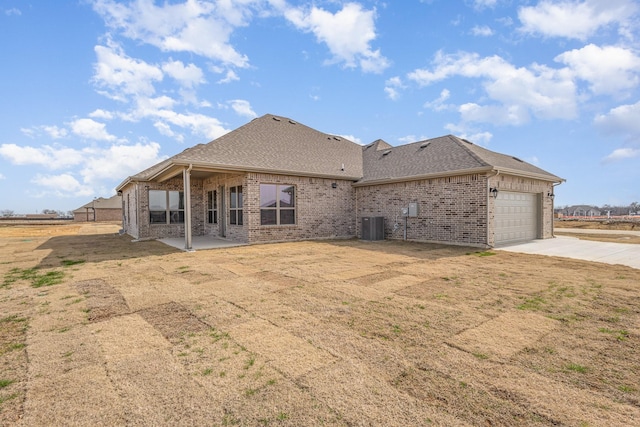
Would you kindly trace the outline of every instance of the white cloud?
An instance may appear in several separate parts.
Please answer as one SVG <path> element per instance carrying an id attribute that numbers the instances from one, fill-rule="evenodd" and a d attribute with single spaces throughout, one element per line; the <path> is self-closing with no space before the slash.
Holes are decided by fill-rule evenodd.
<path id="1" fill-rule="evenodd" d="M 519 18 L 523 25 L 520 29 L 526 33 L 548 37 L 561 37 L 585 40 L 602 27 L 614 24 L 619 24 L 621 33 L 626 33 L 634 15 L 638 12 L 638 4 L 633 0 L 572 0 L 558 1 L 544 0 L 533 6 L 521 7 L 518 12 Z"/>
<path id="2" fill-rule="evenodd" d="M 85 184 L 95 185 L 102 181 L 115 180 L 121 180 L 127 177 L 163 160 L 164 157 L 159 156 L 161 146 L 155 142 L 149 142 L 147 143 L 138 143 L 129 145 L 125 144 L 119 144 L 113 145 L 105 149 L 98 149 L 92 148 L 84 151 L 83 167 L 79 170 Z"/>
<path id="3" fill-rule="evenodd" d="M 75 149 L 61 146 L 23 147 L 12 144 L 4 144 L 0 146 L 0 155 L 9 160 L 12 164 L 41 166 L 51 170 L 57 170 L 73 168 L 77 173 L 65 172 L 58 174 L 37 174 L 31 181 L 43 187 L 46 193 L 64 197 L 69 196 L 83 196 L 95 194 L 97 188 L 101 188 L 105 182 L 119 181 L 165 159 L 165 156 L 160 156 L 160 144 L 153 142 L 140 142 L 135 144 L 114 144 L 107 148 L 89 147 L 81 149 Z M 75 175 L 80 175 L 81 180 Z"/>
<path id="4" fill-rule="evenodd" d="M 486 25 L 482 25 L 484 26 L 474 26 L 471 30 L 471 34 L 475 36 L 488 37 L 493 35 L 494 34 L 492 29 L 488 26 Z"/>
<path id="5" fill-rule="evenodd" d="M 181 86 L 191 88 L 205 82 L 204 76 L 202 70 L 194 64 L 189 64 L 186 66 L 180 61 L 170 61 L 162 64 L 162 70 L 177 81 Z"/>
<path id="6" fill-rule="evenodd" d="M 640 101 L 636 103 L 628 105 L 622 105 L 612 109 L 608 113 L 597 115 L 594 120 L 595 125 L 605 133 L 614 134 L 620 134 L 640 144 Z"/>
<path id="7" fill-rule="evenodd" d="M 7 178 L 1 173 L 0 174 L 0 180 L 3 180 Z"/>
<path id="8" fill-rule="evenodd" d="M 106 96 L 123 102 L 129 95 L 142 96 L 149 96 L 155 94 L 154 82 L 163 80 L 163 74 L 161 69 L 144 61 L 128 57 L 118 45 L 112 42 L 107 46 L 94 46 L 97 57 L 97 62 L 94 66 L 94 75 L 93 80 L 98 87 L 106 88 L 108 92 L 103 92 Z"/>
<path id="9" fill-rule="evenodd" d="M 595 126 L 606 134 L 622 136 L 626 141 L 627 147 L 616 149 L 602 160 L 604 163 L 608 163 L 640 156 L 640 119 L 640 101 L 636 103 L 628 105 L 622 105 L 612 109 L 608 113 L 597 115 L 594 120 Z"/>
<path id="10" fill-rule="evenodd" d="M 422 107 L 431 109 L 435 111 L 441 111 L 448 110 L 454 108 L 454 106 L 445 103 L 450 97 L 450 91 L 447 89 L 443 89 L 440 94 L 438 98 L 432 101 L 426 102 Z"/>
<path id="11" fill-rule="evenodd" d="M 300 30 L 313 33 L 318 41 L 326 44 L 333 56 L 329 63 L 337 63 L 342 62 L 348 68 L 360 67 L 364 72 L 380 73 L 389 66 L 388 60 L 377 50 L 372 50 L 370 43 L 376 38 L 375 25 L 375 10 L 364 10 L 360 4 L 354 3 L 346 3 L 342 9 L 334 14 L 323 9 L 313 6 L 310 11 L 300 8 L 289 8 L 284 13 L 285 17 Z"/>
<path id="12" fill-rule="evenodd" d="M 229 83 L 233 81 L 238 81 L 239 79 L 238 75 L 232 70 L 228 70 L 226 73 L 225 77 L 219 80 L 218 81 L 219 84 Z"/>
<path id="13" fill-rule="evenodd" d="M 473 1 L 475 9 L 491 8 L 495 6 L 497 2 L 497 0 L 475 0 Z"/>
<path id="14" fill-rule="evenodd" d="M 357 137 L 353 135 L 339 134 L 338 136 L 353 142 L 360 145 L 364 145 L 363 144 L 360 138 L 357 138 Z"/>
<path id="15" fill-rule="evenodd" d="M 582 48 L 565 52 L 554 59 L 568 65 L 578 78 L 589 82 L 591 90 L 596 94 L 629 94 L 629 90 L 637 86 L 640 82 L 640 57 L 628 49 L 612 46 L 601 47 L 591 44 Z"/>
<path id="16" fill-rule="evenodd" d="M 82 184 L 69 173 L 64 173 L 57 175 L 43 175 L 39 174 L 34 177 L 31 182 L 43 187 L 46 194 L 51 194 L 60 197 L 84 197 L 93 195 L 94 191 L 90 186 Z"/>
<path id="17" fill-rule="evenodd" d="M 158 111 L 149 112 L 148 116 L 161 119 L 165 122 L 181 127 L 190 129 L 193 134 L 202 136 L 210 141 L 229 132 L 226 128 L 224 128 L 218 119 L 204 115 L 192 113 L 184 114 L 168 110 L 156 110 Z"/>
<path id="18" fill-rule="evenodd" d="M 114 118 L 114 114 L 111 112 L 100 109 L 97 109 L 87 115 L 90 117 L 93 118 L 108 120 L 112 120 Z"/>
<path id="19" fill-rule="evenodd" d="M 396 76 L 391 78 L 390 78 L 385 82 L 385 86 L 384 90 L 387 95 L 391 100 L 395 100 L 399 99 L 400 95 L 400 89 L 404 89 L 406 87 L 403 83 L 400 77 Z"/>
<path id="20" fill-rule="evenodd" d="M 173 131 L 173 130 L 167 123 L 160 121 L 154 122 L 154 126 L 158 131 L 161 135 L 167 136 L 174 139 L 180 143 L 184 143 L 184 137 L 183 135 Z"/>
<path id="21" fill-rule="evenodd" d="M 55 139 L 60 139 L 65 138 L 68 134 L 67 129 L 52 125 L 50 126 L 44 125 L 42 126 L 37 126 L 30 128 L 21 128 L 21 132 L 25 135 L 31 138 L 35 138 L 44 134 L 50 138 Z"/>
<path id="22" fill-rule="evenodd" d="M 227 101 L 231 107 L 238 115 L 246 117 L 253 118 L 257 117 L 257 114 L 253 110 L 249 102 L 245 100 L 237 100 L 233 100 Z"/>
<path id="23" fill-rule="evenodd" d="M 56 139 L 60 139 L 66 137 L 68 133 L 66 128 L 59 128 L 59 127 L 54 125 L 55 126 L 42 126 L 42 128 L 51 138 Z"/>
<path id="24" fill-rule="evenodd" d="M 603 159 L 603 163 L 609 163 L 622 160 L 629 159 L 637 157 L 640 157 L 640 149 L 630 148 L 620 148 L 615 150 Z"/>
<path id="25" fill-rule="evenodd" d="M 19 146 L 15 144 L 2 144 L 0 147 L 0 154 L 14 165 L 39 165 L 51 170 L 64 169 L 69 167 L 78 165 L 82 163 L 82 154 L 77 150 L 64 147 L 45 145 L 41 147 Z"/>
<path id="26" fill-rule="evenodd" d="M 5 15 L 10 16 L 18 16 L 22 15 L 22 13 L 20 9 L 16 8 L 10 8 L 12 9 L 7 9 L 4 11 Z"/>
<path id="27" fill-rule="evenodd" d="M 479 145 L 483 146 L 487 146 L 493 137 L 491 133 L 486 131 L 482 132 L 470 127 L 466 124 L 460 124 L 458 125 L 449 123 L 444 127 L 453 134 L 461 138 L 467 139 L 467 140 Z"/>
<path id="28" fill-rule="evenodd" d="M 470 103 L 460 107 L 460 112 L 469 120 L 506 124 L 504 123 L 521 124 L 526 122 L 530 114 L 540 119 L 570 119 L 577 116 L 576 88 L 567 69 L 556 70 L 543 65 L 533 64 L 527 68 L 523 67 L 518 68 L 498 56 L 481 57 L 477 54 L 464 52 L 448 55 L 437 52 L 432 69 L 418 69 L 408 74 L 408 78 L 424 86 L 455 76 L 482 79 L 486 95 L 498 104 L 482 105 Z M 505 112 L 510 114 L 505 118 Z"/>
<path id="29" fill-rule="evenodd" d="M 83 138 L 101 141 L 115 141 L 116 137 L 110 134 L 106 130 L 106 124 L 97 122 L 92 119 L 84 118 L 86 119 L 77 119 L 70 123 L 70 126 L 73 133 Z"/>
<path id="30" fill-rule="evenodd" d="M 178 4 L 163 3 L 157 6 L 153 0 L 137 0 L 127 5 L 111 0 L 95 0 L 93 9 L 102 16 L 110 28 L 121 31 L 124 36 L 150 44 L 165 51 L 186 52 L 199 55 L 238 67 L 248 67 L 248 58 L 234 50 L 229 41 L 234 28 L 246 25 L 251 16 L 250 7 L 257 2 L 252 0 L 207 2 L 196 0 L 191 0 Z"/>

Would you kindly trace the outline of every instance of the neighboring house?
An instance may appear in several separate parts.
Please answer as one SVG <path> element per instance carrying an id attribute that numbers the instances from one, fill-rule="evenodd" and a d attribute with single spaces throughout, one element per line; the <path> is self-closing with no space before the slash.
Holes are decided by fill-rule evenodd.
<path id="1" fill-rule="evenodd" d="M 360 225 L 365 217 L 384 217 L 384 237 L 484 247 L 553 236 L 553 186 L 564 180 L 516 158 L 496 153 L 451 135 L 397 147 L 380 140 L 363 147 L 341 137 L 320 132 L 284 117 L 265 115 L 211 142 L 194 146 L 123 181 L 116 189 L 123 199 L 123 230 L 138 240 L 184 236 L 186 249 L 190 249 L 192 235 L 220 237 L 246 243 L 311 239 L 362 237 Z"/>
<path id="2" fill-rule="evenodd" d="M 602 214 L 601 210 L 596 207 L 587 205 L 578 205 L 574 206 L 570 206 L 565 209 L 567 216 L 577 216 L 588 217 L 601 216 Z"/>
<path id="3" fill-rule="evenodd" d="M 94 200 L 73 211 L 74 221 L 83 222 L 116 221 L 119 221 L 123 219 L 122 210 L 122 199 L 120 195 L 115 195 L 107 199 L 101 197 Z"/>

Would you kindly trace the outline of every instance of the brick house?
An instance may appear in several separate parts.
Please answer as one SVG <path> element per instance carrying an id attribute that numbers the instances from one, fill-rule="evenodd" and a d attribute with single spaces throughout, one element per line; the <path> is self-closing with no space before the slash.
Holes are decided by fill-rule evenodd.
<path id="1" fill-rule="evenodd" d="M 73 213 L 74 221 L 79 222 L 119 221 L 123 219 L 122 212 L 122 199 L 120 195 L 115 195 L 107 199 L 100 197 L 74 210 Z"/>
<path id="2" fill-rule="evenodd" d="M 519 241 L 553 237 L 553 187 L 564 180 L 516 158 L 493 152 L 451 135 L 396 147 L 379 140 L 363 147 L 341 137 L 323 133 L 286 118 L 267 114 L 207 144 L 196 145 L 125 180 L 116 188 L 123 200 L 123 230 L 137 240 L 184 236 L 186 249 L 190 249 L 192 236 L 221 237 L 244 243 L 314 239 L 362 237 L 361 225 L 363 218 L 384 217 L 384 238 L 413 240 L 485 247 Z"/>

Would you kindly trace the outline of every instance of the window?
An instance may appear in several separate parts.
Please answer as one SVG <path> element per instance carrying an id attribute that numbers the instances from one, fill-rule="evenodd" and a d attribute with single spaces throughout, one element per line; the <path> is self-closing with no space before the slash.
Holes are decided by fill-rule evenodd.
<path id="1" fill-rule="evenodd" d="M 149 200 L 150 222 L 152 224 L 173 224 L 184 223 L 184 193 L 179 191 L 149 190 Z"/>
<path id="2" fill-rule="evenodd" d="M 217 194 L 216 190 L 208 191 L 207 195 L 208 221 L 208 223 L 213 224 L 217 224 L 218 222 Z"/>
<path id="3" fill-rule="evenodd" d="M 269 184 L 260 184 L 260 203 L 261 225 L 288 225 L 295 224 L 295 187 L 291 185 Z"/>
<path id="4" fill-rule="evenodd" d="M 230 224 L 237 225 L 243 225 L 243 201 L 242 186 L 230 187 L 230 216 L 229 220 Z"/>

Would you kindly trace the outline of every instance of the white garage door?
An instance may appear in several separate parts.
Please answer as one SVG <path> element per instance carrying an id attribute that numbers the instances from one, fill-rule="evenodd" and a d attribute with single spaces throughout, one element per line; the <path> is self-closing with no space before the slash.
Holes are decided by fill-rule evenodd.
<path id="1" fill-rule="evenodd" d="M 538 235 L 537 195 L 530 193 L 523 193 L 500 191 L 496 200 L 495 221 L 495 245 L 506 244 L 525 241 L 536 239 Z"/>

